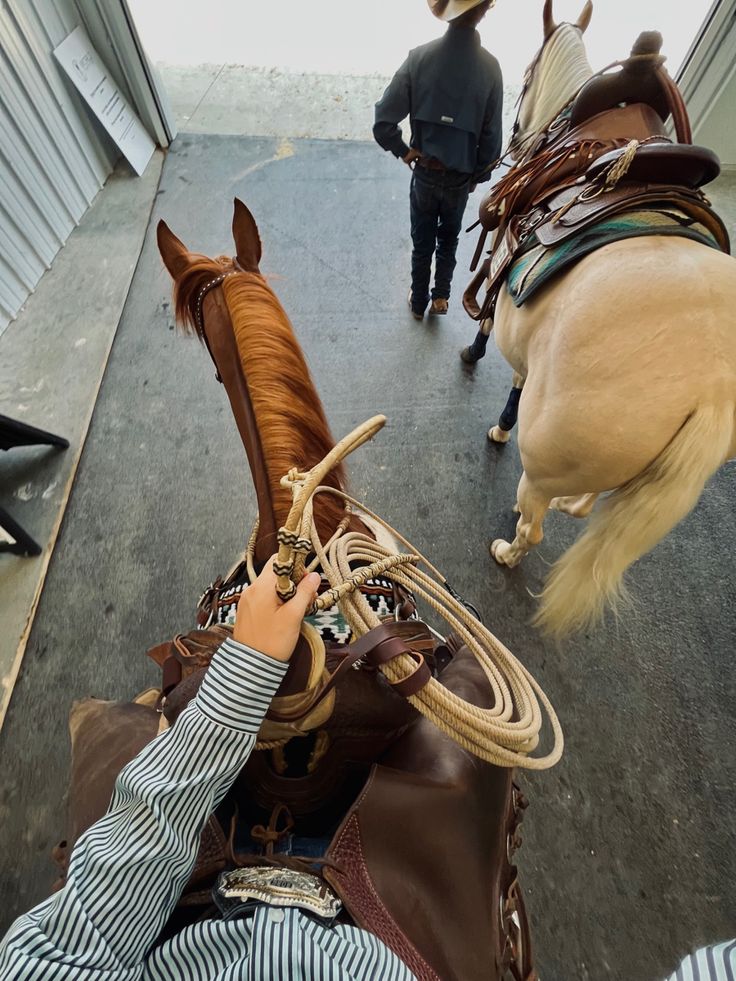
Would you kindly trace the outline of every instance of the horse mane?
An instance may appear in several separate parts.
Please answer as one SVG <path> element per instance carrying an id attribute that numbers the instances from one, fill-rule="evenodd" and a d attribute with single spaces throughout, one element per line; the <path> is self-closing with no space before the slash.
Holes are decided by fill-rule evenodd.
<path id="1" fill-rule="evenodd" d="M 529 117 L 521 129 L 521 120 L 525 102 L 533 93 L 530 85 L 519 108 L 520 129 L 514 141 L 523 154 L 526 148 L 534 143 L 538 135 L 544 132 L 592 74 L 579 28 L 569 23 L 561 23 L 547 40 L 534 63 L 534 97 Z"/>
<path id="2" fill-rule="evenodd" d="M 174 283 L 174 302 L 177 321 L 185 332 L 195 334 L 203 339 L 197 319 L 197 300 L 201 288 L 224 272 L 229 273 L 222 285 L 263 451 L 275 517 L 278 526 L 285 524 L 292 502 L 291 490 L 281 487 L 280 479 L 294 467 L 301 471 L 309 470 L 333 448 L 334 441 L 312 378 L 288 317 L 276 296 L 259 273 L 234 272 L 232 261 L 224 256 L 214 259 L 193 253 L 186 269 Z M 314 517 L 321 540 L 326 542 L 346 514 L 339 498 L 325 493 L 315 498 Z M 344 466 L 338 465 L 326 477 L 324 483 L 341 491 L 347 486 Z"/>
<path id="3" fill-rule="evenodd" d="M 244 374 L 246 378 L 266 461 L 276 519 L 280 526 L 284 524 L 292 503 L 291 491 L 281 487 L 280 480 L 293 466 L 302 472 L 311 469 L 333 448 L 334 442 L 314 383 L 290 322 L 278 299 L 259 273 L 242 273 L 226 278 L 223 287 Z M 320 495 L 315 502 L 315 515 L 321 539 L 325 541 L 332 535 L 345 513 L 343 503 L 332 495 Z M 345 485 L 345 468 L 340 464 L 325 477 L 326 485 L 342 490 Z"/>

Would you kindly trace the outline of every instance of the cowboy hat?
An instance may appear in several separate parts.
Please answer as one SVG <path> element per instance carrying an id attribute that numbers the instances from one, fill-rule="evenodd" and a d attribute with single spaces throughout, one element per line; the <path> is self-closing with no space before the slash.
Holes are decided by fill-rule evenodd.
<path id="1" fill-rule="evenodd" d="M 458 17 L 485 2 L 485 0 L 428 0 L 429 7 L 433 14 L 444 21 L 450 21 Z M 490 7 L 494 5 L 495 0 L 492 0 Z"/>

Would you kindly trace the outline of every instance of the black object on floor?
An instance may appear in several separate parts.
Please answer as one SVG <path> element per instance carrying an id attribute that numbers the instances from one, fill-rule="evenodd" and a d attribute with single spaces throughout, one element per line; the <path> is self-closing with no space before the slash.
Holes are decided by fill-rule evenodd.
<path id="1" fill-rule="evenodd" d="M 0 449 L 8 450 L 14 447 L 38 445 L 50 445 L 65 449 L 69 447 L 69 442 L 64 438 L 41 429 L 18 421 L 4 415 L 0 415 Z M 42 548 L 4 508 L 0 507 L 0 527 L 12 537 L 12 542 L 0 541 L 0 552 L 9 552 L 25 556 L 35 556 L 41 554 Z"/>

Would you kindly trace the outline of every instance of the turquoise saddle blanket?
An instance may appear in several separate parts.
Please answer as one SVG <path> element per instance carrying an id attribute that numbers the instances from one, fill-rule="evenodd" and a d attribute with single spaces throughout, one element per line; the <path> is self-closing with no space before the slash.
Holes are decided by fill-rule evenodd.
<path id="1" fill-rule="evenodd" d="M 531 235 L 521 255 L 512 263 L 506 278 L 507 289 L 514 303 L 518 307 L 535 295 L 540 288 L 573 263 L 601 247 L 623 239 L 648 235 L 676 235 L 694 240 L 719 250 L 717 240 L 707 228 L 679 209 L 659 207 L 655 210 L 651 209 L 635 210 L 619 214 L 592 225 L 558 245 L 548 249 L 540 244 L 535 235 Z"/>

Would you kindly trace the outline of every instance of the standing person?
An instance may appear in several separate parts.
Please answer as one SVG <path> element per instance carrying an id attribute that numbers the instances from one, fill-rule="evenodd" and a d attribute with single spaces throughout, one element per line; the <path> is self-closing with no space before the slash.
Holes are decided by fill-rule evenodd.
<path id="1" fill-rule="evenodd" d="M 430 314 L 443 316 L 447 312 L 459 233 L 468 196 L 479 182 L 487 180 L 501 149 L 503 82 L 497 59 L 481 46 L 477 26 L 496 0 L 428 0 L 431 11 L 449 25 L 443 37 L 412 50 L 376 105 L 373 133 L 378 144 L 413 168 L 410 193 L 411 234 L 413 243 L 409 303 L 414 318 L 421 321 L 430 299 L 431 262 L 435 256 L 435 276 L 431 296 Z M 406 145 L 398 123 L 409 115 L 411 128 L 411 146 Z"/>

